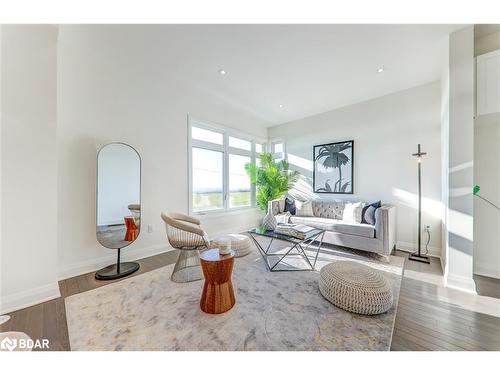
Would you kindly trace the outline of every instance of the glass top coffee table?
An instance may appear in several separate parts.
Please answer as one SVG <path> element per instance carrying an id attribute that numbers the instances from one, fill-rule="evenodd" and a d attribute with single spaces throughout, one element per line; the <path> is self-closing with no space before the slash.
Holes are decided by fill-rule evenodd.
<path id="1" fill-rule="evenodd" d="M 271 272 L 284 271 L 311 271 L 315 269 L 316 262 L 321 249 L 325 231 L 320 229 L 315 229 L 307 233 L 306 239 L 299 239 L 292 236 L 276 233 L 271 230 L 267 230 L 262 227 L 258 227 L 249 231 L 248 232 L 259 250 L 265 262 L 267 267 Z M 286 267 L 285 262 L 291 257 L 300 257 L 306 261 L 307 268 L 290 266 Z M 279 240 L 288 242 L 291 246 L 276 250 L 272 248 L 273 240 Z M 262 244 L 258 239 L 264 237 L 270 238 L 270 242 L 267 246 Z M 313 253 L 314 259 L 312 264 L 309 256 L 305 253 L 314 247 Z M 319 240 L 319 246 L 312 246 L 312 244 Z M 277 259 L 276 262 L 271 260 Z"/>

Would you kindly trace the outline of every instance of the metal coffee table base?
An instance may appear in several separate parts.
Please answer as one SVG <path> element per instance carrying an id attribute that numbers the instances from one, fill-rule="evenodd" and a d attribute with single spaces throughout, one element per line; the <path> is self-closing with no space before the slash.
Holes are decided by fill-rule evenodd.
<path id="1" fill-rule="evenodd" d="M 278 254 L 268 253 L 275 238 L 257 234 L 249 233 L 260 252 L 264 260 L 267 267 L 270 272 L 293 271 L 311 271 L 315 270 L 315 267 L 318 256 L 321 249 L 324 235 L 324 231 L 302 241 L 297 239 L 298 242 L 294 242 L 279 238 L 277 239 L 293 244 L 290 249 L 283 254 Z M 308 268 L 276 269 L 276 267 L 288 256 L 293 256 L 296 255 L 301 255 L 306 261 L 309 266 Z M 313 242 L 315 242 L 320 236 L 321 238 L 312 264 L 309 258 L 305 252 Z M 257 236 L 270 238 L 270 242 L 265 250 L 255 237 Z M 269 258 L 271 257 L 281 257 L 274 265 L 270 265 Z M 291 254 L 294 249 L 298 252 Z"/>

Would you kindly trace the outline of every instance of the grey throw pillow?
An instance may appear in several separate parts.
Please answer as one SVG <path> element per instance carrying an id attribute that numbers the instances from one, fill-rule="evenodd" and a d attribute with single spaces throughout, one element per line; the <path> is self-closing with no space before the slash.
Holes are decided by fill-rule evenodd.
<path id="1" fill-rule="evenodd" d="M 375 223 L 375 214 L 376 208 L 372 206 L 369 206 L 365 211 L 364 216 L 363 218 L 365 223 L 372 225 L 376 224 Z"/>
<path id="2" fill-rule="evenodd" d="M 365 219 L 365 214 L 367 209 L 371 206 L 375 208 L 376 211 L 376 209 L 381 207 L 381 202 L 379 199 L 379 201 L 372 203 L 369 205 L 365 205 L 362 210 L 362 215 L 361 213 L 362 218 L 361 223 L 370 224 Z"/>

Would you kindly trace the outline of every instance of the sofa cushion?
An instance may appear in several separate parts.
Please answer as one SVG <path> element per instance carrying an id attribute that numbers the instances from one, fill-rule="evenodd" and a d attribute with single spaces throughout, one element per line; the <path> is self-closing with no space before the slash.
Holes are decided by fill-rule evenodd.
<path id="1" fill-rule="evenodd" d="M 320 200 L 312 202 L 314 216 L 322 218 L 326 218 L 342 220 L 345 203 L 336 201 L 323 201 Z"/>
<path id="2" fill-rule="evenodd" d="M 375 238 L 375 228 L 373 225 L 357 223 L 346 223 L 341 221 L 337 221 L 334 225 L 333 231 L 339 233 L 352 235 L 370 238 Z"/>
<path id="3" fill-rule="evenodd" d="M 291 216 L 289 221 L 294 224 L 302 224 L 307 225 L 312 227 L 329 231 L 332 231 L 335 220 L 326 218 L 314 217 Z"/>
<path id="4" fill-rule="evenodd" d="M 375 228 L 373 225 L 356 223 L 345 222 L 341 220 L 332 219 L 315 217 L 290 216 L 290 222 L 296 224 L 302 224 L 310 226 L 316 228 L 339 233 L 346 234 L 371 238 L 375 238 Z"/>

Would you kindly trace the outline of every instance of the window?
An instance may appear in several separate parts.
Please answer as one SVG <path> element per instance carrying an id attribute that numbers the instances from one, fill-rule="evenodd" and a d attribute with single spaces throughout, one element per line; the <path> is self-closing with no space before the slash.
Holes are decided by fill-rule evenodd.
<path id="1" fill-rule="evenodd" d="M 279 142 L 277 143 L 273 143 L 273 153 L 282 153 L 283 151 L 283 143 Z"/>
<path id="2" fill-rule="evenodd" d="M 230 136 L 229 137 L 229 146 L 232 147 L 244 150 L 251 151 L 251 142 L 249 141 L 234 137 Z"/>
<path id="3" fill-rule="evenodd" d="M 192 139 L 204 141 L 220 145 L 224 144 L 223 143 L 223 134 L 205 129 L 193 126 L 191 130 L 191 133 Z"/>
<path id="4" fill-rule="evenodd" d="M 219 209 L 223 208 L 223 152 L 192 147 L 192 169 L 193 173 L 192 184 L 192 196 L 193 206 L 199 211 Z"/>
<path id="5" fill-rule="evenodd" d="M 257 161 L 259 153 L 265 149 L 265 145 L 262 141 L 257 143 L 250 137 L 244 136 L 225 128 L 209 125 L 199 121 L 190 120 L 190 131 L 191 137 L 190 156 L 190 185 L 191 189 L 190 208 L 191 212 L 203 212 L 219 210 L 234 209 L 253 206 L 255 201 L 255 189 L 252 185 L 245 169 L 245 164 Z"/>
<path id="6" fill-rule="evenodd" d="M 271 150 L 273 157 L 274 160 L 278 162 L 284 159 L 284 145 L 283 141 L 275 141 L 271 143 Z"/>
<path id="7" fill-rule="evenodd" d="M 251 184 L 247 174 L 244 168 L 246 164 L 251 162 L 251 157 L 239 155 L 229 154 L 229 207 L 231 208 L 235 207 L 250 206 L 252 201 L 251 190 Z"/>

